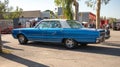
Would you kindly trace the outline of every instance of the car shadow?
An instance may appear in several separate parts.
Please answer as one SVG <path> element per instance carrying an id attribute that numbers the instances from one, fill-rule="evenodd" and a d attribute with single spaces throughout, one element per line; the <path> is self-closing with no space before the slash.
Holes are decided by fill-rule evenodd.
<path id="1" fill-rule="evenodd" d="M 4 48 L 15 50 L 19 50 L 23 51 L 23 49 L 14 48 L 9 46 L 5 45 L 7 43 L 11 43 L 7 41 L 2 41 L 3 45 L 3 49 Z"/>
<path id="2" fill-rule="evenodd" d="M 50 67 L 45 65 L 44 65 L 40 63 L 32 61 L 33 60 L 30 60 L 17 56 L 13 54 L 8 54 L 0 53 L 0 56 L 9 60 L 22 64 L 27 66 L 28 67 Z"/>
<path id="3" fill-rule="evenodd" d="M 84 52 L 89 53 L 103 54 L 108 55 L 116 56 L 120 56 L 120 48 L 107 47 L 101 46 L 87 45 L 89 46 L 83 47 L 79 47 L 75 49 L 70 49 L 70 51 Z M 69 50 L 67 49 L 62 45 L 57 43 L 50 43 L 36 42 L 31 42 L 26 45 L 27 46 L 40 47 L 46 48 L 50 48 L 60 50 Z"/>
<path id="4" fill-rule="evenodd" d="M 3 48 L 14 50 L 16 50 L 25 51 L 23 49 L 15 48 L 5 45 L 3 45 Z"/>
<path id="5" fill-rule="evenodd" d="M 3 44 L 7 43 L 11 43 L 7 41 L 2 41 Z"/>
<path id="6" fill-rule="evenodd" d="M 29 46 L 38 47 L 49 48 L 61 50 L 67 50 L 64 46 L 63 44 L 57 43 L 53 43 L 41 42 L 30 42 L 25 46 Z"/>
<path id="7" fill-rule="evenodd" d="M 112 46 L 120 47 L 120 41 L 107 41 L 101 44 L 105 45 Z"/>

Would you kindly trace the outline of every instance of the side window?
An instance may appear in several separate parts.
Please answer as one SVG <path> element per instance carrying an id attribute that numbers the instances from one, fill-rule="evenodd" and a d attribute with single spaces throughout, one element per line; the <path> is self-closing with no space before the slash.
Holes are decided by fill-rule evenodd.
<path id="1" fill-rule="evenodd" d="M 43 21 L 41 22 L 35 27 L 40 28 L 61 28 L 61 25 L 59 21 Z"/>
<path id="2" fill-rule="evenodd" d="M 83 28 L 83 27 L 79 22 L 75 21 L 70 21 L 68 20 L 67 22 L 71 28 Z"/>
<path id="3" fill-rule="evenodd" d="M 61 28 L 61 25 L 59 21 L 50 21 L 50 28 Z"/>
<path id="4" fill-rule="evenodd" d="M 38 24 L 40 25 L 36 26 L 39 28 L 49 28 L 50 26 L 48 21 L 44 21 Z"/>

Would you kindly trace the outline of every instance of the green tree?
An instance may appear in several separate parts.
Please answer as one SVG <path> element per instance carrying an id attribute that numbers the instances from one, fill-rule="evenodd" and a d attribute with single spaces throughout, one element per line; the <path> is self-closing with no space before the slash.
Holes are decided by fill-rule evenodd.
<path id="1" fill-rule="evenodd" d="M 8 8 L 8 11 L 3 15 L 4 19 L 10 19 L 19 18 L 23 10 L 17 6 L 15 10 L 16 11 L 12 11 L 13 8 L 12 7 Z"/>
<path id="2" fill-rule="evenodd" d="M 117 21 L 117 19 L 115 18 L 111 18 L 113 17 L 109 18 L 109 23 L 112 24 L 112 23 Z"/>
<path id="3" fill-rule="evenodd" d="M 78 4 L 77 0 L 73 0 L 73 4 L 75 7 L 75 20 L 79 20 L 78 14 L 79 10 L 79 2 Z"/>
<path id="4" fill-rule="evenodd" d="M 95 7 L 96 5 L 96 28 L 98 29 L 100 26 L 100 16 L 101 4 L 105 4 L 105 5 L 109 3 L 110 0 L 87 0 L 86 3 L 88 7 Z"/>
<path id="5" fill-rule="evenodd" d="M 14 11 L 12 6 L 10 7 L 8 6 L 9 2 L 9 0 L 4 0 L 4 2 L 1 2 L 0 0 L 0 19 L 9 19 L 18 18 L 21 14 L 23 10 L 21 9 L 23 8 L 16 7 L 16 9 Z"/>
<path id="6" fill-rule="evenodd" d="M 6 0 L 3 2 L 0 1 L 0 19 L 3 19 L 3 14 L 4 14 L 6 10 L 6 6 L 7 2 Z M 1 34 L 1 30 L 0 32 L 0 52 L 2 52 L 2 45 Z"/>
<path id="7" fill-rule="evenodd" d="M 8 7 L 8 4 L 9 4 L 9 0 L 4 0 L 4 1 L 2 1 L 0 0 L 0 19 L 13 19 L 13 18 L 16 18 L 19 17 L 22 11 L 22 9 L 17 7 L 15 11 L 13 11 L 13 7 Z M 1 39 L 1 31 L 0 31 L 0 52 L 2 52 L 2 39 Z M 12 12 L 13 11 L 13 12 Z"/>
<path id="8" fill-rule="evenodd" d="M 71 20 L 74 18 L 73 14 L 73 10 L 72 6 L 75 6 L 75 20 L 78 20 L 78 14 L 79 8 L 78 10 L 79 6 L 79 3 L 75 0 L 54 0 L 55 4 L 58 6 L 62 7 L 63 11 L 63 15 L 68 19 L 72 19 Z"/>
<path id="9" fill-rule="evenodd" d="M 0 19 L 3 19 L 3 14 L 4 14 L 6 10 L 6 6 L 8 5 L 5 4 L 9 3 L 5 0 L 6 1 L 2 2 L 0 0 Z"/>
<path id="10" fill-rule="evenodd" d="M 55 17 L 53 18 L 57 18 L 57 16 L 53 11 L 49 10 L 45 10 L 44 12 L 49 12 L 50 14 L 50 18 Z"/>

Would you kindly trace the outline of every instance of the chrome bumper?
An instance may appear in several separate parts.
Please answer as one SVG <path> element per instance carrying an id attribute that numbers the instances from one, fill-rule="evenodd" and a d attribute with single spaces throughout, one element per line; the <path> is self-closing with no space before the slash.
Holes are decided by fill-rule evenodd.
<path id="1" fill-rule="evenodd" d="M 109 39 L 110 37 L 110 35 L 105 35 L 105 39 Z"/>
<path id="2" fill-rule="evenodd" d="M 100 36 L 100 37 L 96 39 L 96 43 L 100 43 L 105 41 L 105 37 L 104 36 Z"/>

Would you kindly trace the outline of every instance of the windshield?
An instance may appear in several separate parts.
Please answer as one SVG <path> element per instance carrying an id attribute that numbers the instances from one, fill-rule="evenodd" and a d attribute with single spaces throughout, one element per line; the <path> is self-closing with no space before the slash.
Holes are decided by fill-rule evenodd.
<path id="1" fill-rule="evenodd" d="M 83 28 L 84 27 L 80 22 L 72 20 L 67 20 L 68 25 L 72 28 Z"/>

